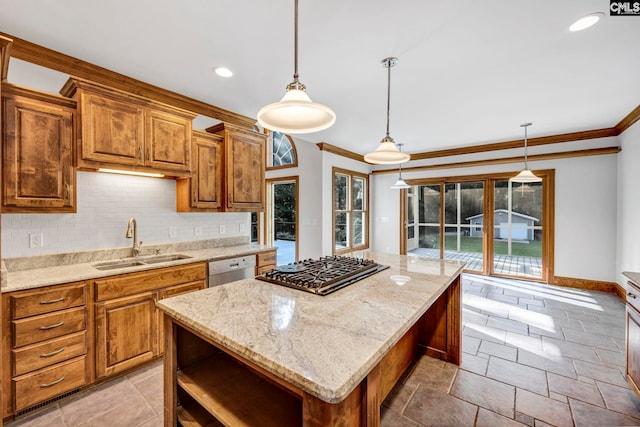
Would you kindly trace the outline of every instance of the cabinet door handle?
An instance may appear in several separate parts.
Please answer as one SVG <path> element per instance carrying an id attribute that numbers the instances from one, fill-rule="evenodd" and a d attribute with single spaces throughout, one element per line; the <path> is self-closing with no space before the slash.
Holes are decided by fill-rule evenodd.
<path id="1" fill-rule="evenodd" d="M 44 305 L 60 302 L 64 301 L 65 299 L 65 297 L 61 297 L 56 299 L 44 301 L 40 301 L 39 304 Z"/>
<path id="2" fill-rule="evenodd" d="M 65 200 L 69 200 L 70 198 L 70 184 L 66 184 L 65 187 Z"/>
<path id="3" fill-rule="evenodd" d="M 57 384 L 61 382 L 65 379 L 65 378 L 64 374 L 63 376 L 59 378 L 59 379 L 49 383 L 45 384 L 40 384 L 41 389 L 42 388 L 46 388 Z"/>
<path id="4" fill-rule="evenodd" d="M 52 325 L 46 326 L 40 326 L 39 329 L 42 330 L 47 330 L 51 329 L 64 325 L 64 321 L 59 321 L 61 322 Z"/>
<path id="5" fill-rule="evenodd" d="M 62 347 L 57 350 L 53 351 L 49 353 L 44 353 L 40 354 L 40 358 L 47 358 L 58 354 L 64 351 L 66 347 Z"/>
<path id="6" fill-rule="evenodd" d="M 627 296 L 634 299 L 636 298 L 636 295 L 630 292 L 629 293 L 628 291 Z"/>
<path id="7" fill-rule="evenodd" d="M 195 190 L 193 193 L 193 203 L 196 203 L 197 199 L 197 195 Z"/>
<path id="8" fill-rule="evenodd" d="M 151 160 L 151 152 L 150 148 L 147 148 L 147 160 Z"/>
<path id="9" fill-rule="evenodd" d="M 143 160 L 143 153 L 142 146 L 139 146 L 139 160 Z"/>

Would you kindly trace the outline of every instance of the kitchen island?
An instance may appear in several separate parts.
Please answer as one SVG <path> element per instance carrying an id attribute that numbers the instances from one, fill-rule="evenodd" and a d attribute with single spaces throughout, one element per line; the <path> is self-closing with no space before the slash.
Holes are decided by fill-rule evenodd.
<path id="1" fill-rule="evenodd" d="M 390 267 L 327 296 L 320 296 L 252 279 L 247 279 L 160 301 L 156 304 L 164 314 L 165 358 L 165 426 L 175 426 L 178 420 L 184 425 L 217 425 L 217 419 L 228 425 L 299 425 L 310 426 L 333 425 L 380 425 L 380 404 L 416 356 L 425 354 L 459 364 L 461 356 L 460 274 L 465 263 L 384 254 L 364 253 L 364 257 Z"/>

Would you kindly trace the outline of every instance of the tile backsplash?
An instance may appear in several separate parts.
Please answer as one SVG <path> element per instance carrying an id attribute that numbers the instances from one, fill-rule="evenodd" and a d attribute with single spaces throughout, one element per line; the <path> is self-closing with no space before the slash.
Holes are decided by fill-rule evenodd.
<path id="1" fill-rule="evenodd" d="M 125 238 L 128 220 L 132 217 L 136 218 L 139 238 L 145 244 L 167 243 L 244 236 L 250 236 L 250 213 L 177 213 L 175 206 L 176 197 L 174 180 L 90 172 L 77 172 L 77 214 L 2 214 L 2 257 L 7 258 L 131 246 L 133 240 Z"/>

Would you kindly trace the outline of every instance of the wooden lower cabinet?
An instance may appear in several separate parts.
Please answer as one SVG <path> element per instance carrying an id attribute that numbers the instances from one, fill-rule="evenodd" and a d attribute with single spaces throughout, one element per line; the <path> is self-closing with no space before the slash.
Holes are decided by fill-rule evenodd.
<path id="1" fill-rule="evenodd" d="M 640 397 L 640 284 L 631 281 L 627 281 L 626 309 L 626 349 L 627 353 L 626 362 L 626 375 L 627 381 L 635 393 Z"/>
<path id="2" fill-rule="evenodd" d="M 201 262 L 190 264 L 106 277 L 84 282 L 63 284 L 1 294 L 2 336 L 1 390 L 2 418 L 7 418 L 42 402 L 131 370 L 163 354 L 163 333 L 159 327 L 160 313 L 155 304 L 157 300 L 202 289 L 207 286 L 207 263 Z"/>
<path id="3" fill-rule="evenodd" d="M 148 292 L 136 296 L 120 298 L 95 304 L 95 318 L 96 378 L 101 378 L 119 373 L 152 359 L 159 355 L 158 342 L 158 325 L 155 304 L 156 292 Z"/>
<path id="4" fill-rule="evenodd" d="M 96 351 L 95 362 L 96 379 L 108 377 L 128 370 L 161 355 L 163 351 L 160 342 L 162 335 L 159 329 L 159 313 L 155 306 L 155 300 L 206 288 L 206 263 L 200 263 L 182 266 L 165 268 L 104 278 L 95 281 L 95 347 Z"/>
<path id="5" fill-rule="evenodd" d="M 90 382 L 92 365 L 89 356 L 90 315 L 88 309 L 88 284 L 84 282 L 72 283 L 2 294 L 2 393 L 3 397 L 2 417 L 6 417 L 57 396 L 82 387 Z"/>
<path id="6" fill-rule="evenodd" d="M 259 275 L 265 272 L 276 268 L 277 260 L 277 251 L 273 250 L 267 252 L 259 253 L 255 256 L 257 257 L 256 262 L 256 275 Z"/>

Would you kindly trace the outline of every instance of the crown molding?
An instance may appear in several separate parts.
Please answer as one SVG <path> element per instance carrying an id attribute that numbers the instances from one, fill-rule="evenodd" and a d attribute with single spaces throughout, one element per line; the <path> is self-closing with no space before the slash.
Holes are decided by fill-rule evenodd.
<path id="1" fill-rule="evenodd" d="M 8 69 L 9 61 L 13 39 L 0 35 L 0 81 L 6 81 L 8 73 Z"/>
<path id="2" fill-rule="evenodd" d="M 316 144 L 321 151 L 325 151 L 365 163 L 364 156 L 359 154 L 330 144 L 325 142 L 321 142 Z"/>
<path id="3" fill-rule="evenodd" d="M 622 133 L 640 119 L 640 105 L 639 105 L 631 112 L 617 124 L 616 123 L 615 128 L 620 135 Z"/>
<path id="4" fill-rule="evenodd" d="M 448 163 L 409 167 L 403 167 L 402 172 L 412 172 L 441 169 L 463 168 L 492 165 L 514 163 L 519 163 L 524 161 L 524 156 L 514 156 L 516 157 L 501 158 Z M 529 162 L 536 161 L 550 160 L 566 158 L 613 154 L 616 154 L 621 151 L 620 147 L 609 147 L 590 149 L 568 151 L 533 155 L 527 155 Z M 371 172 L 372 175 L 390 173 L 397 173 L 398 168 L 390 169 L 375 170 Z"/>
<path id="5" fill-rule="evenodd" d="M 420 153 L 411 154 L 411 160 L 420 160 L 469 154 L 475 154 L 484 152 L 495 151 L 519 148 L 523 148 L 523 139 L 507 141 L 449 149 Z M 528 146 L 538 146 L 591 139 L 615 136 L 620 135 L 615 128 L 600 129 L 576 132 L 532 138 L 528 138 Z"/>
<path id="6" fill-rule="evenodd" d="M 13 39 L 10 53 L 12 57 L 66 74 L 88 80 L 143 97 L 209 117 L 246 128 L 252 128 L 257 120 L 188 97 L 144 82 L 107 69 L 36 44 L 1 32 L 0 36 Z"/>

